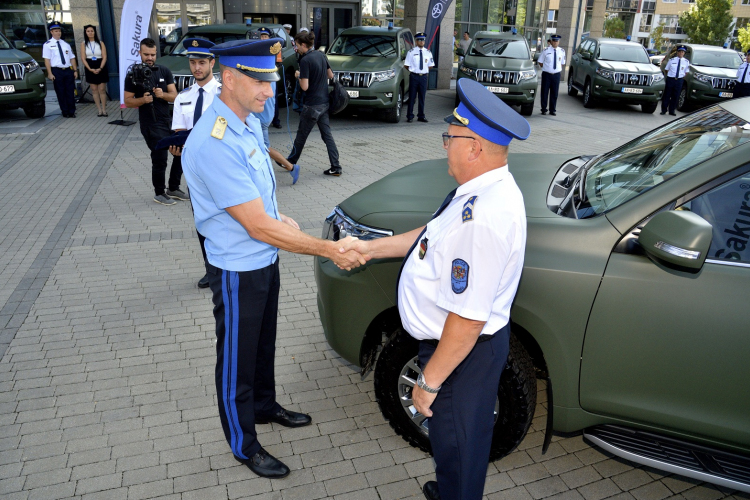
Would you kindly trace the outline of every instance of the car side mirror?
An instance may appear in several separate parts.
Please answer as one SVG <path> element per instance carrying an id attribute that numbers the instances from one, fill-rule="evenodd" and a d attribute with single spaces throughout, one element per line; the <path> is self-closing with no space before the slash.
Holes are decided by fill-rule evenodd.
<path id="1" fill-rule="evenodd" d="M 581 57 L 586 60 L 591 60 L 591 54 L 588 52 L 583 52 L 582 54 L 581 52 Z"/>
<path id="2" fill-rule="evenodd" d="M 168 45 L 166 45 L 162 50 L 162 55 L 165 56 L 169 55 L 170 49 L 171 47 Z"/>
<path id="3" fill-rule="evenodd" d="M 456 51 L 456 55 L 460 56 L 464 56 L 465 54 L 463 49 L 461 48 L 457 48 Z"/>
<path id="4" fill-rule="evenodd" d="M 14 43 L 15 48 L 19 50 L 25 50 L 27 47 L 25 41 L 21 40 L 15 40 Z"/>
<path id="5" fill-rule="evenodd" d="M 683 268 L 697 270 L 702 267 L 710 247 L 712 236 L 712 225 L 694 212 L 681 211 L 666 211 L 656 214 L 643 228 L 638 238 L 640 244 L 649 256 Z"/>

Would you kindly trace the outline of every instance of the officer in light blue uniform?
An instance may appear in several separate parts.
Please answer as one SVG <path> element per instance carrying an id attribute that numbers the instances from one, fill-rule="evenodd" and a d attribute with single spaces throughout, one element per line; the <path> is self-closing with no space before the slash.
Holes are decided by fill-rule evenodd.
<path id="1" fill-rule="evenodd" d="M 660 115 L 665 115 L 669 109 L 669 115 L 676 116 L 675 112 L 682 86 L 684 77 L 689 67 L 689 61 L 684 58 L 686 51 L 686 47 L 680 45 L 677 50 L 677 55 L 669 60 L 665 66 L 666 78 L 665 90 L 662 98 L 661 111 Z"/>
<path id="2" fill-rule="evenodd" d="M 269 83 L 279 79 L 274 60 L 282 48 L 278 40 L 236 40 L 211 47 L 211 52 L 219 57 L 222 79 L 222 91 L 195 125 L 185 144 L 183 155 L 183 171 L 190 189 L 196 227 L 205 238 L 209 283 L 213 296 L 217 344 L 216 386 L 221 424 L 234 457 L 260 476 L 271 478 L 285 477 L 290 472 L 287 466 L 264 450 L 258 440 L 255 425 L 272 422 L 289 427 L 310 425 L 311 416 L 283 409 L 276 400 L 274 373 L 275 346 L 280 276 L 278 256 L 279 248 L 289 251 L 324 256 L 343 268 L 350 269 L 366 262 L 357 252 L 340 252 L 340 243 L 318 239 L 305 234 L 292 219 L 280 213 L 275 193 L 276 181 L 269 156 L 264 144 L 260 123 L 252 114 L 263 110 L 266 100 L 274 98 Z"/>
<path id="3" fill-rule="evenodd" d="M 739 67 L 737 71 L 733 98 L 740 98 L 750 96 L 750 49 L 748 49 L 745 56 L 745 60 Z"/>

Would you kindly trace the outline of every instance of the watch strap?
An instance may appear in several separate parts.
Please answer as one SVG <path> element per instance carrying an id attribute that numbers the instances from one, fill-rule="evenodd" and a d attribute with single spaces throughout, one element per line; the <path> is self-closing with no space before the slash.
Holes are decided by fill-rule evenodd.
<path id="1" fill-rule="evenodd" d="M 424 377 L 422 373 L 421 372 L 418 376 L 417 381 L 417 386 L 421 389 L 429 393 L 433 394 L 437 394 L 440 390 L 442 386 L 436 387 L 438 388 L 433 388 L 426 384 Z"/>

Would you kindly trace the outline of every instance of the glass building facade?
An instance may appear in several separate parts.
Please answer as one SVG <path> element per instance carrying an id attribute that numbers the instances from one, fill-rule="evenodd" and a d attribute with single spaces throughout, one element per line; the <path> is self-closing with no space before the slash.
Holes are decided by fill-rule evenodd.
<path id="1" fill-rule="evenodd" d="M 477 31 L 495 31 L 510 32 L 515 27 L 527 40 L 532 49 L 543 47 L 541 43 L 547 22 L 546 15 L 548 0 L 456 0 L 455 28 L 458 32 L 457 40 L 460 39 L 464 32 L 468 32 L 472 39 Z"/>
<path id="2" fill-rule="evenodd" d="M 62 38 L 70 44 L 74 51 L 76 51 L 71 13 L 70 0 L 3 0 L 0 4 L 0 31 L 12 42 L 19 40 L 26 42 L 26 51 L 38 62 L 43 66 L 42 45 L 51 37 L 47 28 L 51 22 L 59 22 L 62 26 Z"/>

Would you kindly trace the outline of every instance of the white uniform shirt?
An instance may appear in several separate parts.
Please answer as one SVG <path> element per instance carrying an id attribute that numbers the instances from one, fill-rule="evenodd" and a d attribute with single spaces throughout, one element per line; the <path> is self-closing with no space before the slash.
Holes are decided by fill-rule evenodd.
<path id="1" fill-rule="evenodd" d="M 62 39 L 58 40 L 65 57 L 65 63 L 62 62 L 59 49 L 58 48 L 58 41 L 53 38 L 44 43 L 42 55 L 44 59 L 49 59 L 51 67 L 64 68 L 71 67 L 72 65 L 71 60 L 75 58 L 75 55 L 70 45 Z"/>
<path id="2" fill-rule="evenodd" d="M 171 130 L 191 130 L 193 127 L 193 119 L 200 88 L 197 82 L 180 92 L 174 101 L 173 116 Z M 204 90 L 202 108 L 202 113 L 208 109 L 216 95 L 220 94 L 221 85 L 215 78 L 211 78 L 211 80 L 203 86 Z"/>
<path id="3" fill-rule="evenodd" d="M 667 72 L 667 77 L 674 78 L 684 78 L 685 75 L 689 67 L 689 61 L 685 58 L 680 58 L 676 56 L 670 59 L 666 64 L 665 69 Z M 679 74 L 677 74 L 678 65 L 679 63 Z"/>
<path id="4" fill-rule="evenodd" d="M 486 322 L 481 334 L 494 334 L 508 323 L 512 304 L 522 272 L 526 239 L 526 221 L 523 197 L 508 168 L 504 166 L 486 173 L 458 187 L 453 199 L 440 216 L 429 222 L 425 231 L 404 265 L 398 288 L 398 306 L 404 328 L 416 339 L 440 339 L 449 312 L 473 320 Z M 427 237 L 427 248 L 422 259 L 419 258 L 421 243 Z"/>
<path id="5" fill-rule="evenodd" d="M 435 66 L 434 60 L 432 54 L 428 49 L 424 48 L 415 47 L 408 52 L 403 65 L 408 66 L 409 71 L 418 74 L 425 74 L 429 73 L 429 68 Z M 423 62 L 423 69 L 420 71 L 419 65 L 420 51 L 422 52 Z"/>
<path id="6" fill-rule="evenodd" d="M 565 50 L 559 47 L 555 49 L 552 47 L 547 47 L 541 54 L 538 60 L 538 62 L 542 64 L 542 71 L 553 74 L 561 72 L 566 62 Z M 557 58 L 556 68 L 553 69 L 555 57 Z"/>
<path id="7" fill-rule="evenodd" d="M 750 83 L 750 62 L 745 61 L 738 69 L 736 79 L 738 83 Z"/>

